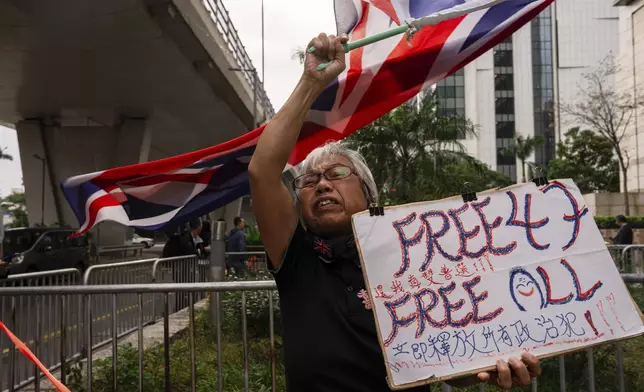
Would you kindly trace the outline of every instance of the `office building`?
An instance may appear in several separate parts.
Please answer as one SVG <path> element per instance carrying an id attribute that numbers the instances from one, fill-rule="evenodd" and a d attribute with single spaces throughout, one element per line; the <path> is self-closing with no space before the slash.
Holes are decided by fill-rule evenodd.
<path id="1" fill-rule="evenodd" d="M 615 7 L 603 0 L 567 0 L 557 2 L 513 35 L 468 65 L 462 70 L 437 83 L 436 91 L 442 105 L 443 112 L 449 114 L 465 114 L 477 127 L 478 137 L 462 140 L 468 152 L 494 169 L 505 174 L 514 180 L 520 180 L 520 164 L 516 158 L 503 152 L 513 148 L 516 134 L 526 137 L 540 136 L 544 141 L 529 160 L 545 168 L 554 157 L 556 144 L 570 127 L 577 125 L 558 110 L 556 102 L 574 103 L 584 73 L 590 71 L 617 49 L 618 16 Z"/>
<path id="2" fill-rule="evenodd" d="M 617 0 L 614 5 L 619 17 L 619 32 L 618 36 L 619 46 L 617 61 L 620 71 L 616 78 L 616 88 L 618 92 L 630 94 L 632 96 L 643 96 L 644 90 L 644 0 Z M 644 124 L 644 111 L 641 107 L 633 115 L 622 142 L 622 148 L 626 150 L 630 158 L 630 165 L 628 169 L 627 184 L 629 192 L 641 192 L 644 188 L 644 135 L 639 135 L 640 126 Z"/>

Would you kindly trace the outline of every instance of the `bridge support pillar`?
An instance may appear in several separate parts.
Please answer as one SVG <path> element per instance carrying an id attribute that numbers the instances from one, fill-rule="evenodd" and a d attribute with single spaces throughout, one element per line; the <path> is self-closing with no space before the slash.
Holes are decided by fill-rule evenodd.
<path id="1" fill-rule="evenodd" d="M 47 226 L 59 224 L 76 228 L 79 225 L 60 188 L 60 182 L 71 176 L 103 170 L 114 167 L 144 162 L 148 160 L 151 142 L 151 133 L 145 118 L 132 118 L 122 117 L 112 125 L 93 124 L 89 121 L 83 125 L 62 125 L 56 118 L 39 118 L 20 121 L 16 125 L 20 151 L 28 215 L 31 227 L 41 223 Z M 96 234 L 100 234 L 96 241 L 99 246 L 110 245 L 121 245 L 132 235 L 132 231 L 116 223 L 104 222 Z M 41 205 L 44 196 L 44 214 Z M 43 181 L 43 160 L 45 168 Z"/>

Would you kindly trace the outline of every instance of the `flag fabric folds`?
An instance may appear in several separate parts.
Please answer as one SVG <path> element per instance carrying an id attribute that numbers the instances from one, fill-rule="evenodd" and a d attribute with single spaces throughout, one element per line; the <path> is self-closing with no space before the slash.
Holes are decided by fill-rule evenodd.
<path id="1" fill-rule="evenodd" d="M 506 38 L 549 6 L 555 0 L 506 0 L 490 7 L 422 28 L 408 41 L 406 36 L 392 37 L 352 51 L 347 56 L 347 68 L 317 99 L 307 117 L 287 169 L 303 160 L 310 151 L 330 140 L 340 140 L 412 98 L 424 88 L 458 70 Z M 101 221 L 110 220 L 129 226 L 149 230 L 163 230 L 214 210 L 249 193 L 247 167 L 264 127 L 260 127 L 231 141 L 201 150 L 165 159 L 76 176 L 62 181 L 62 189 L 79 222 L 80 228 L 78 234 L 82 234 Z M 366 37 L 418 18 L 455 7 L 480 6 L 482 0 L 334 0 L 338 33 L 348 33 L 351 41 Z"/>

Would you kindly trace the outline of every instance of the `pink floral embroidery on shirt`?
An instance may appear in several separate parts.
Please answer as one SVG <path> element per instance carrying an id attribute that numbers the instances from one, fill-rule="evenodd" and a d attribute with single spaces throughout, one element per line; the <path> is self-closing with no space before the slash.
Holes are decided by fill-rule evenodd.
<path id="1" fill-rule="evenodd" d="M 362 301 L 364 305 L 367 310 L 371 310 L 372 306 L 370 298 L 368 293 L 364 288 L 357 293 L 358 299 L 359 297 Z"/>

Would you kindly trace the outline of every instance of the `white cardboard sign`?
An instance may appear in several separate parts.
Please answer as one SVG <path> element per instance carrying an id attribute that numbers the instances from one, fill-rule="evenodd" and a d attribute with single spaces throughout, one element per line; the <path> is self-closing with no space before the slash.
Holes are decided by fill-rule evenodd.
<path id="1" fill-rule="evenodd" d="M 384 216 L 370 216 L 368 212 L 353 215 L 353 225 L 387 368 L 390 387 L 399 389 L 446 379 L 493 367 L 497 360 L 520 355 L 524 349 L 543 357 L 644 333 L 644 327 L 641 314 L 633 302 L 577 187 L 572 180 L 555 180 L 541 188 L 532 183 L 479 193 L 475 202 L 464 203 L 462 197 L 386 208 Z"/>

